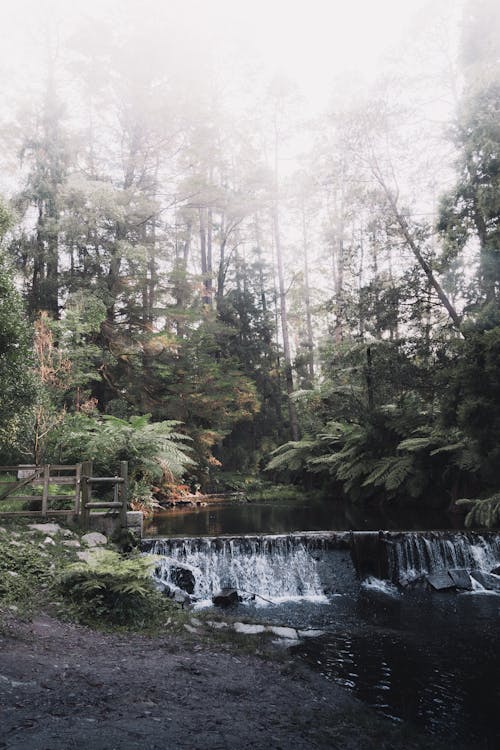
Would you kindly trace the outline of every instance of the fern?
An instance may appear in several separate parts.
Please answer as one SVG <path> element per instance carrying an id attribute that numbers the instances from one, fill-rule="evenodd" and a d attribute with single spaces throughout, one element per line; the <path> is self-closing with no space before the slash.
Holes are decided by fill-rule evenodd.
<path id="1" fill-rule="evenodd" d="M 80 621 L 92 623 L 98 621 L 106 624 L 139 626 L 147 624 L 148 619 L 161 610 L 161 601 L 154 587 L 151 575 L 157 560 L 152 556 L 137 556 L 125 558 L 110 550 L 96 550 L 88 556 L 88 561 L 75 563 L 67 567 L 59 579 L 58 584 L 59 590 L 70 606 L 73 613 Z"/>
<path id="2" fill-rule="evenodd" d="M 487 528 L 492 528 L 500 525 L 500 493 L 497 493 L 485 499 L 461 499 L 456 502 L 457 505 L 471 508 L 465 519 L 465 525 L 469 528 L 476 526 Z"/>

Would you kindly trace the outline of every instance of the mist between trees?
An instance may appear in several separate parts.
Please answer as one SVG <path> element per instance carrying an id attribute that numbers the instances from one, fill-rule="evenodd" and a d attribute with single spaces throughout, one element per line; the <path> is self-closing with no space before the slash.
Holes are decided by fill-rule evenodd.
<path id="1" fill-rule="evenodd" d="M 179 485 L 215 492 L 243 484 L 242 476 L 258 476 L 326 489 L 347 501 L 417 503 L 454 508 L 458 499 L 469 508 L 468 522 L 491 526 L 499 520 L 500 400 L 500 15 L 494 1 L 465 2 L 457 23 L 456 4 L 443 3 L 403 41 L 397 59 L 389 60 L 369 85 L 360 74 L 339 73 L 325 93 L 322 112 L 313 111 L 290 75 L 270 73 L 249 54 L 231 58 L 231 45 L 212 34 L 205 39 L 195 19 L 175 19 L 175 4 L 162 15 L 144 14 L 131 2 L 120 15 L 112 2 L 94 16 L 46 14 L 38 34 L 39 63 L 24 93 L 18 69 L 7 87 L 2 122 L 4 193 L 0 208 L 2 247 L 0 322 L 0 436 L 2 461 L 75 461 L 92 458 L 105 469 L 121 458 L 131 462 L 136 502 L 150 504 Z"/>

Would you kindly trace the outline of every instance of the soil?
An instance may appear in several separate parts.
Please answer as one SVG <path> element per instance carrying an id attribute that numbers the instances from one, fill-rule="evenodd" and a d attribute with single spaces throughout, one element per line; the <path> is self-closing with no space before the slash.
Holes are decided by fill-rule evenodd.
<path id="1" fill-rule="evenodd" d="M 295 667 L 287 657 L 270 661 L 223 643 L 200 643 L 199 639 L 176 635 L 153 637 L 125 634 L 106 634 L 41 615 L 28 623 L 13 619 L 0 630 L 0 748 L 11 750 L 107 750 L 137 748 L 144 750 L 231 750 L 239 748 L 261 750 L 314 750 L 433 747 L 433 742 L 413 745 L 388 723 L 372 716 L 369 710 L 338 687 L 309 670 Z"/>

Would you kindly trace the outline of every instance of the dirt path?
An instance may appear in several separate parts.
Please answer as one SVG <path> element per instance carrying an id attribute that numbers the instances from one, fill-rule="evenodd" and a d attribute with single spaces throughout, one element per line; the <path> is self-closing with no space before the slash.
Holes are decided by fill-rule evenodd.
<path id="1" fill-rule="evenodd" d="M 363 722 L 367 709 L 338 688 L 307 669 L 298 670 L 285 663 L 266 662 L 257 657 L 213 646 L 201 646 L 178 637 L 148 638 L 139 636 L 102 634 L 40 615 L 30 624 L 13 623 L 0 637 L 0 748 L 11 750 L 107 750 L 137 748 L 144 750 L 232 750 L 237 748 L 270 750 L 403 748 L 405 744 L 386 740 L 385 724 Z"/>

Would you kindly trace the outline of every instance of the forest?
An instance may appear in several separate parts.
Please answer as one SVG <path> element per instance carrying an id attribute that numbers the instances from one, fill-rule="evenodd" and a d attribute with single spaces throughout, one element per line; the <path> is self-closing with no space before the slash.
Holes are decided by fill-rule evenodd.
<path id="1" fill-rule="evenodd" d="M 437 4 L 373 81 L 346 72 L 336 77 L 317 108 L 307 107 L 299 85 L 282 72 L 270 74 L 250 54 L 236 58 L 188 19 L 174 19 L 171 3 L 136 18 L 130 7 L 122 13 L 50 19 L 39 25 L 31 71 L 23 78 L 7 71 L 0 125 L 2 176 L 0 182 L 0 464 L 92 461 L 109 472 L 119 460 L 129 460 L 135 507 L 147 507 L 179 490 L 213 492 L 240 489 L 252 481 L 288 483 L 351 503 L 412 505 L 466 511 L 468 525 L 493 526 L 500 524 L 500 13 L 496 0 Z"/>

